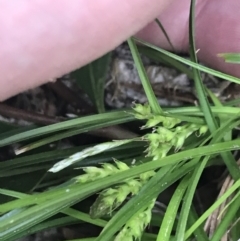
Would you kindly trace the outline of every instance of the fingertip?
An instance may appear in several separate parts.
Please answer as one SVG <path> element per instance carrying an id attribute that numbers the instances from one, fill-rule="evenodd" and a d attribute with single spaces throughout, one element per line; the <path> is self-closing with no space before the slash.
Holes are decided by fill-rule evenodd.
<path id="1" fill-rule="evenodd" d="M 0 69 L 1 74 L 0 85 L 0 99 L 2 100 L 25 90 L 42 84 L 46 82 L 50 79 L 58 77 L 84 65 L 106 53 L 111 50 L 153 20 L 171 1 L 147 0 L 124 0 L 120 1 L 104 0 L 82 0 L 70 1 L 60 0 L 56 1 L 40 0 L 31 1 L 25 0 L 19 0 L 16 4 L 16 8 L 11 7 L 12 5 L 10 1 L 0 1 L 0 9 L 4 14 L 0 16 L 1 25 L 0 26 L 1 41 L 0 48 L 0 60 L 1 64 Z"/>

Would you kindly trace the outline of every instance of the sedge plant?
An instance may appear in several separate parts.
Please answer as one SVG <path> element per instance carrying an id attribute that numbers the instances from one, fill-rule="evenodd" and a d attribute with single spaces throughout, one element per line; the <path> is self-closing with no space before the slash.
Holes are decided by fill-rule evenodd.
<path id="1" fill-rule="evenodd" d="M 197 60 L 194 38 L 194 11 L 195 1 L 191 0 L 189 28 L 191 61 L 138 39 L 130 38 L 128 42 L 148 103 L 143 104 L 135 103 L 131 109 L 106 112 L 101 104 L 98 114 L 74 119 L 44 127 L 31 126 L 27 129 L 9 127 L 1 134 L 0 145 L 2 147 L 22 142 L 22 147 L 14 151 L 20 156 L 0 163 L 0 183 L 4 184 L 0 191 L 0 241 L 13 241 L 28 235 L 53 227 L 59 227 L 75 224 L 88 223 L 101 227 L 103 231 L 97 236 L 78 240 L 111 241 L 127 241 L 142 240 L 165 241 L 176 240 L 219 241 L 224 235 L 228 235 L 229 240 L 238 241 L 239 219 L 239 204 L 240 170 L 231 151 L 240 149 L 240 140 L 233 133 L 240 123 L 239 115 L 240 110 L 237 106 L 239 99 L 226 103 L 221 103 L 214 94 L 204 86 L 199 71 L 239 84 L 240 79 L 222 73 L 200 65 Z M 190 107 L 164 108 L 160 106 L 152 88 L 140 57 L 140 52 L 155 60 L 163 60 L 185 73 L 194 81 L 199 105 Z M 135 120 L 141 121 L 142 136 L 71 148 L 41 151 L 42 148 L 53 142 L 89 131 L 110 126 L 129 122 Z M 233 181 L 233 185 L 202 214 L 197 213 L 193 204 L 193 198 L 203 171 L 209 166 L 220 165 L 225 165 Z M 224 210 L 221 221 L 211 237 L 205 232 L 203 226 L 209 216 L 230 197 L 233 199 Z M 159 212 L 154 212 L 161 193 L 169 188 L 174 183 L 176 187 L 166 207 Z M 82 210 L 76 205 L 96 194 L 95 202 L 88 204 L 89 210 Z M 92 99 L 98 101 L 96 94 L 98 89 L 86 86 L 91 93 Z M 84 77 L 88 75 L 87 70 L 99 65 L 99 60 L 84 70 Z M 235 62 L 235 56 L 228 54 L 220 56 Z M 96 73 L 92 79 L 91 84 L 99 78 Z M 104 56 L 104 63 L 108 63 L 109 56 Z M 15 180 L 19 183 L 11 184 L 10 180 Z M 147 227 L 154 227 L 154 233 Z M 142 43 L 139 48 L 136 43 Z"/>

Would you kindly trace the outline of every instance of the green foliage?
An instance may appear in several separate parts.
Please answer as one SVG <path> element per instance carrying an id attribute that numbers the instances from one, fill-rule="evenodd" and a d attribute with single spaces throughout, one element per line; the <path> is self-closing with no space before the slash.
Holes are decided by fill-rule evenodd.
<path id="1" fill-rule="evenodd" d="M 84 90 L 86 92 L 93 102 L 96 108 L 99 113 L 103 113 L 105 111 L 104 102 L 104 89 L 107 72 L 109 65 L 111 57 L 111 56 L 110 52 L 100 58 L 85 66 L 77 70 L 71 74 L 72 77 L 76 79 L 76 81 L 80 88 Z"/>
<path id="2" fill-rule="evenodd" d="M 225 61 L 229 63 L 233 63 L 238 64 L 240 63 L 240 54 L 238 53 L 220 53 L 222 54 L 218 54 L 218 56 L 224 58 Z"/>
<path id="3" fill-rule="evenodd" d="M 100 114 L 83 117 L 44 127 L 19 128 L 4 124 L 0 125 L 1 134 L 0 139 L 0 147 L 18 143 L 23 146 L 15 151 L 21 156 L 0 163 L 0 241 L 13 241 L 30 234 L 51 227 L 59 227 L 72 224 L 89 223 L 103 228 L 99 236 L 80 240 L 109 241 L 136 240 L 149 241 L 192 240 L 193 236 L 198 241 L 219 241 L 227 231 L 233 241 L 238 241 L 239 222 L 240 172 L 231 151 L 240 149 L 240 139 L 233 135 L 233 130 L 240 126 L 239 107 L 234 107 L 240 100 L 223 103 L 209 90 L 204 86 L 199 70 L 236 83 L 240 83 L 239 79 L 208 68 L 198 64 L 195 52 L 194 31 L 194 11 L 195 1 L 192 1 L 189 28 L 191 61 L 137 39 L 129 38 L 128 43 L 148 100 L 147 104 L 134 104 L 132 110 L 105 112 L 103 98 L 105 77 L 109 62 L 110 53 L 73 73 L 79 85 L 90 97 Z M 194 82 L 200 106 L 170 108 L 161 108 L 151 86 L 140 57 L 139 50 L 156 61 L 164 62 L 187 74 Z M 113 125 L 129 122 L 140 119 L 144 133 L 137 138 L 106 142 L 60 150 L 48 150 L 47 144 L 82 133 Z M 200 215 L 196 213 L 193 200 L 200 179 L 205 168 L 216 164 L 225 164 L 234 181 L 232 186 L 218 199 Z M 232 200 L 225 207 L 222 218 L 212 237 L 208 237 L 203 228 L 204 222 L 215 210 L 226 202 L 231 196 Z M 163 214 L 152 213 L 159 195 L 175 183 L 177 185 Z M 82 201 L 94 194 L 98 195 L 95 202 L 88 203 L 87 207 L 91 211 L 82 210 Z M 239 56 L 234 54 L 221 54 L 227 61 L 237 62 Z M 150 224 L 158 229 L 158 234 L 150 234 L 145 230 Z M 136 42 L 142 42 L 143 46 L 137 47 Z M 165 30 L 164 32 L 171 46 L 170 40 Z M 158 22 L 160 29 L 164 27 Z"/>

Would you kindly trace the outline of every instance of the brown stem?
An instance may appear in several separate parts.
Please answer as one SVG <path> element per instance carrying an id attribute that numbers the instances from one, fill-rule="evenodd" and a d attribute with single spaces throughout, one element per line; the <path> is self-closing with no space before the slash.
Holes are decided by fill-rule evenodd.
<path id="1" fill-rule="evenodd" d="M 37 124 L 46 125 L 53 124 L 61 121 L 66 120 L 65 118 L 53 117 L 48 116 L 33 112 L 19 109 L 2 103 L 0 103 L 0 115 L 2 115 L 9 118 L 21 119 L 27 121 Z"/>
<path id="2" fill-rule="evenodd" d="M 86 101 L 81 98 L 73 91 L 65 85 L 65 84 L 58 80 L 59 81 L 57 81 L 53 83 L 48 83 L 47 86 L 51 88 L 55 93 L 74 107 L 78 108 L 81 112 L 80 111 L 81 115 L 86 114 L 94 113 L 94 108 L 87 103 Z"/>

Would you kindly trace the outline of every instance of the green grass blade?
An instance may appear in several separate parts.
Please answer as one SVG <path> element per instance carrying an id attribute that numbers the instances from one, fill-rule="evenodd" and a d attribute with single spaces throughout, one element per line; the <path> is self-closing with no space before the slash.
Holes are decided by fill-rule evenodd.
<path id="1" fill-rule="evenodd" d="M 31 130 L 11 136 L 0 140 L 0 147 L 15 143 L 21 141 L 28 140 L 28 139 L 46 135 L 46 134 L 50 134 L 55 132 L 76 128 L 84 128 L 90 130 L 92 125 L 96 126 L 105 123 L 106 127 L 108 122 L 113 121 L 113 122 L 118 120 L 119 119 L 123 121 L 129 121 L 134 120 L 134 116 L 127 113 L 123 111 L 112 111 L 114 112 L 109 112 L 107 113 L 94 115 L 78 118 L 47 126 L 38 128 L 33 130 Z M 76 131 L 76 129 L 73 130 Z"/>
<path id="2" fill-rule="evenodd" d="M 224 106 L 236 106 L 234 105 L 239 106 L 240 102 L 240 98 L 236 98 L 236 99 L 228 101 L 224 103 Z"/>
<path id="3" fill-rule="evenodd" d="M 61 212 L 69 216 L 85 222 L 87 223 L 91 223 L 92 224 L 100 227 L 104 227 L 107 223 L 107 221 L 100 219 L 92 219 L 89 214 L 84 213 L 79 211 L 72 208 L 69 208 Z"/>
<path id="4" fill-rule="evenodd" d="M 191 80 L 193 77 L 193 75 L 192 70 L 185 65 L 174 59 L 166 55 L 156 51 L 148 47 L 144 46 L 138 46 L 138 50 L 143 54 L 149 58 L 157 62 L 159 62 L 171 67 L 173 67 L 180 71 L 181 73 L 185 73 Z"/>
<path id="5" fill-rule="evenodd" d="M 240 83 L 240 79 L 236 77 L 229 75 L 223 73 L 212 69 L 199 64 L 197 64 L 191 61 L 179 56 L 168 51 L 164 50 L 149 43 L 143 40 L 136 38 L 134 38 L 136 41 L 150 48 L 155 50 L 172 58 L 180 62 L 204 72 L 220 78 L 222 79 L 231 81 L 231 82 L 239 84 Z"/>
<path id="6" fill-rule="evenodd" d="M 223 107 L 222 103 L 220 101 L 210 89 L 205 88 L 207 93 L 211 99 L 214 105 L 218 107 Z"/>
<path id="7" fill-rule="evenodd" d="M 107 222 L 105 220 L 97 219 L 92 219 L 89 214 L 84 213 L 79 211 L 72 208 L 69 208 L 62 211 L 60 212 L 69 216 L 78 220 L 79 220 L 96 225 L 96 226 L 103 227 L 105 226 Z M 19 192 L 3 189 L 0 189 L 0 193 L 5 195 L 21 199 L 26 197 L 30 197 L 30 195 L 21 193 Z M 37 200 L 35 204 L 38 204 Z"/>
<path id="8" fill-rule="evenodd" d="M 92 219 L 89 214 L 84 213 L 79 211 L 72 208 L 68 208 L 68 209 L 63 210 L 60 212 L 67 215 L 70 217 L 74 218 L 74 219 L 83 221 L 100 227 L 104 227 L 105 226 L 107 222 L 105 220 L 99 219 Z M 21 198 L 28 197 L 31 195 L 21 193 L 9 190 L 0 189 L 0 193 L 6 195 L 17 198 Z M 36 203 L 37 205 L 37 200 Z"/>
<path id="9" fill-rule="evenodd" d="M 196 229 L 208 218 L 211 214 L 215 210 L 231 195 L 240 187 L 240 180 L 238 180 L 238 181 L 234 183 L 234 185 L 230 188 L 217 200 L 216 201 L 210 208 L 206 210 L 196 222 L 186 231 L 184 240 L 187 240 Z M 239 199 L 237 199 L 238 203 L 238 208 L 239 206 Z"/>
<path id="10" fill-rule="evenodd" d="M 186 190 L 189 183 L 189 174 L 182 179 L 182 180 L 175 191 L 169 203 L 159 230 L 158 236 L 156 241 L 169 241 L 170 239 L 174 223 L 175 223 L 177 215 L 177 212 L 179 208 L 183 196 Z"/>
<path id="11" fill-rule="evenodd" d="M 18 240 L 21 238 L 43 231 L 47 229 L 55 228 L 64 227 L 76 224 L 79 224 L 79 221 L 76 219 L 69 217 L 64 217 L 62 218 L 57 218 L 49 221 L 43 222 L 31 228 L 26 231 L 19 233 L 11 238 L 13 239 L 11 240 Z"/>
<path id="12" fill-rule="evenodd" d="M 91 146 L 87 145 L 86 146 L 82 146 L 61 150 L 57 150 L 44 152 L 16 158 L 7 160 L 3 162 L 0 162 L 0 175 L 8 170 L 33 166 L 41 164 L 40 166 L 51 163 L 57 160 L 68 157 L 73 154 Z M 126 145 L 115 148 L 111 150 L 107 150 L 104 154 L 100 154 L 95 157 L 87 158 L 87 160 L 81 162 L 80 166 L 94 165 L 108 161 L 112 160 L 113 155 L 117 159 L 125 159 L 138 156 L 142 154 L 142 151 L 145 145 L 145 142 L 133 142 Z"/>
<path id="13" fill-rule="evenodd" d="M 240 53 L 221 53 L 219 54 L 218 55 L 218 56 L 223 58 L 225 61 L 225 62 L 229 63 L 233 63 L 238 64 L 240 63 Z"/>
<path id="14" fill-rule="evenodd" d="M 129 121 L 132 117 L 129 116 L 129 119 L 125 117 L 107 121 L 105 123 L 101 123 L 91 124 L 91 126 L 83 127 L 78 128 L 80 129 L 72 129 L 68 131 L 66 131 L 60 134 L 53 135 L 51 136 L 32 143 L 28 145 L 22 147 L 14 151 L 18 155 L 23 153 L 37 148 L 65 138 L 88 132 L 90 129 L 93 130 L 110 126 L 124 123 Z"/>
<path id="15" fill-rule="evenodd" d="M 96 240 L 95 236 L 94 238 L 83 238 L 79 239 L 69 240 L 67 241 L 96 241 Z"/>
<path id="16" fill-rule="evenodd" d="M 205 87 L 203 85 L 201 78 L 200 73 L 198 69 L 193 68 L 193 71 L 195 86 L 198 97 L 199 102 L 205 118 L 207 124 L 211 132 L 215 131 L 217 127 L 217 123 L 214 117 L 213 116 L 205 91 Z M 193 62 L 198 63 L 196 54 L 195 39 L 195 0 L 191 0 L 190 14 L 189 29 L 189 33 L 190 51 L 190 55 Z"/>
<path id="17" fill-rule="evenodd" d="M 189 214 L 192 203 L 193 198 L 201 175 L 209 159 L 209 156 L 206 156 L 200 164 L 196 167 L 194 171 L 191 175 L 191 177 L 189 181 L 190 184 L 189 185 L 186 193 L 184 199 L 179 219 L 176 238 L 177 241 L 184 240 L 184 237 L 186 230 L 188 219 Z"/>
<path id="18" fill-rule="evenodd" d="M 213 236 L 210 241 L 217 241 L 221 240 L 221 239 L 228 230 L 230 225 L 234 219 L 235 216 L 240 207 L 239 202 L 240 204 L 240 195 L 230 206 L 228 209 L 227 213 L 225 214 L 217 228 Z"/>
<path id="19" fill-rule="evenodd" d="M 194 232 L 194 234 L 196 241 L 209 241 L 209 239 L 205 231 L 204 230 L 204 225 L 202 225 L 198 227 Z M 193 225 L 198 219 L 199 218 L 197 214 L 195 209 L 194 208 L 192 204 L 191 209 L 189 214 L 188 225 L 189 227 Z"/>
<path id="20" fill-rule="evenodd" d="M 121 141 L 108 142 L 102 143 L 85 149 L 80 152 L 75 153 L 72 155 L 58 162 L 50 169 L 47 171 L 55 173 L 60 171 L 67 167 L 76 163 L 90 156 L 93 156 L 99 154 L 103 152 L 122 145 L 128 144 L 128 143 L 134 141 L 132 140 L 119 140 Z"/>
<path id="21" fill-rule="evenodd" d="M 203 114 L 199 107 L 180 107 L 178 108 L 165 108 L 164 110 L 172 114 L 178 114 L 180 113 L 182 115 L 199 116 L 203 116 Z M 229 115 L 238 114 L 239 112 L 239 108 L 233 107 L 221 108 L 223 107 L 216 107 L 215 106 L 211 107 L 211 108 L 214 115 L 220 117 L 224 117 L 227 121 L 229 117 Z"/>
<path id="22" fill-rule="evenodd" d="M 128 39 L 128 44 L 132 54 L 133 58 L 135 64 L 141 81 L 145 92 L 149 103 L 152 109 L 153 113 L 158 114 L 162 114 L 163 112 L 154 93 L 148 77 L 144 67 L 140 56 L 135 43 L 135 39 L 134 41 L 133 38 L 129 38 L 131 39 Z"/>
<path id="23" fill-rule="evenodd" d="M 194 78 L 196 90 L 198 95 L 199 102 L 204 114 L 205 119 L 211 132 L 213 133 L 218 127 L 217 123 L 213 115 L 205 92 L 205 88 L 203 85 L 199 71 L 200 70 L 194 69 L 193 70 Z M 194 39 L 195 35 L 195 0 L 191 0 L 191 7 L 190 14 L 189 29 L 190 35 L 189 39 L 190 45 L 190 55 L 193 61 L 193 62 L 197 63 L 197 58 L 196 54 L 195 41 Z M 235 180 L 237 180 L 240 176 L 240 172 L 237 165 L 235 160 L 229 152 L 229 154 L 225 153 L 222 156 L 222 157 L 230 173 Z"/>

